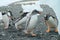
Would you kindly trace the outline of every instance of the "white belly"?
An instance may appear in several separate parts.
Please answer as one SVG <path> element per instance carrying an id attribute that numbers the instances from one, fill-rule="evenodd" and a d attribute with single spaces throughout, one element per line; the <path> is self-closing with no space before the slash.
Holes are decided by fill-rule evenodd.
<path id="1" fill-rule="evenodd" d="M 49 26 L 53 27 L 57 27 L 57 20 L 52 18 L 51 16 L 47 22 L 49 25 Z"/>
<path id="2" fill-rule="evenodd" d="M 0 11 L 0 20 L 2 20 L 2 13 Z"/>
<path id="3" fill-rule="evenodd" d="M 30 21 L 28 25 L 28 28 L 26 29 L 30 30 L 34 29 L 37 23 L 38 19 L 38 14 L 34 14 L 36 15 L 32 15 Z"/>
<path id="4" fill-rule="evenodd" d="M 2 18 L 3 22 L 9 24 L 9 19 L 7 15 L 6 14 L 2 16 Z"/>

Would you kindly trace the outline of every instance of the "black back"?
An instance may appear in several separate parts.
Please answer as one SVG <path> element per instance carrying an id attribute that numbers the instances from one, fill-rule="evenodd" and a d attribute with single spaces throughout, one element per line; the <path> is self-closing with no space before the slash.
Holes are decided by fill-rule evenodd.
<path id="1" fill-rule="evenodd" d="M 46 17 L 43 18 L 46 20 L 50 19 L 49 18 L 49 17 L 56 18 L 51 15 L 47 14 L 46 13 Z"/>
<path id="2" fill-rule="evenodd" d="M 29 12 L 25 12 L 25 13 L 21 15 L 22 18 L 26 16 L 28 13 Z"/>

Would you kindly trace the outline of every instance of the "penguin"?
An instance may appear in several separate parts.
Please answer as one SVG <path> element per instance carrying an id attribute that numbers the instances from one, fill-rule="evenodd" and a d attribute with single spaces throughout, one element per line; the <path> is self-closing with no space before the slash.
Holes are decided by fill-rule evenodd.
<path id="1" fill-rule="evenodd" d="M 5 25 L 4 29 L 8 29 L 9 25 L 9 18 L 6 12 L 2 12 L 2 20 L 4 23 L 4 27 Z"/>
<path id="2" fill-rule="evenodd" d="M 58 32 L 57 25 L 58 27 L 57 23 L 57 19 L 53 16 L 49 14 L 46 14 L 44 18 L 45 22 L 45 23 L 48 27 L 48 30 L 47 28 L 46 32 L 50 32 L 52 30 L 49 28 L 55 28 L 54 31 L 54 32 Z"/>
<path id="3" fill-rule="evenodd" d="M 26 24 L 27 27 L 24 32 L 26 33 L 24 34 L 31 34 L 31 36 L 38 36 L 34 33 L 33 32 L 37 24 L 38 20 L 38 15 L 39 17 L 41 13 L 39 11 L 35 10 L 33 10 L 31 15 L 30 18 L 28 18 L 26 22 L 27 26 Z"/>
<path id="4" fill-rule="evenodd" d="M 17 30 L 23 29 L 22 28 L 21 24 L 25 23 L 27 19 L 27 16 L 25 16 L 29 13 L 27 12 L 23 12 L 20 19 L 19 18 L 17 22 L 15 22 L 15 26 Z"/>

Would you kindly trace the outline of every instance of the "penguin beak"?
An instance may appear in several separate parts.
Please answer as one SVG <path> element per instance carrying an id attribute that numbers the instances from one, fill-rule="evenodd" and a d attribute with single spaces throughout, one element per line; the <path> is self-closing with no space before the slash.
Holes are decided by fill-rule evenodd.
<path id="1" fill-rule="evenodd" d="M 39 14 L 42 14 L 42 12 L 39 12 Z"/>

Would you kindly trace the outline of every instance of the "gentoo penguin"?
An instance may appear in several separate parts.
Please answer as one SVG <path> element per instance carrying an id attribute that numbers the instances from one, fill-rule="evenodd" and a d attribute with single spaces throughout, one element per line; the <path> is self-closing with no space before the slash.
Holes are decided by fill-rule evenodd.
<path id="1" fill-rule="evenodd" d="M 4 29 L 7 29 L 9 25 L 9 18 L 6 12 L 2 12 L 2 19 L 4 23 L 4 27 L 5 25 Z"/>
<path id="2" fill-rule="evenodd" d="M 26 30 L 25 30 L 25 34 L 31 34 L 32 36 L 36 36 L 36 34 L 35 33 L 33 33 L 34 30 L 37 24 L 38 21 L 38 16 L 40 16 L 41 13 L 39 11 L 35 10 L 33 10 L 31 15 L 30 18 L 28 18 L 26 24 L 27 24 L 26 26 L 27 26 Z M 29 16 L 28 17 L 29 17 Z"/>
<path id="3" fill-rule="evenodd" d="M 51 31 L 50 28 L 55 28 L 55 32 L 58 32 L 57 27 L 58 26 L 57 23 L 57 19 L 53 16 L 49 14 L 46 14 L 44 18 L 45 19 L 45 23 L 48 27 L 48 30 L 47 28 L 46 32 L 50 32 Z"/>

